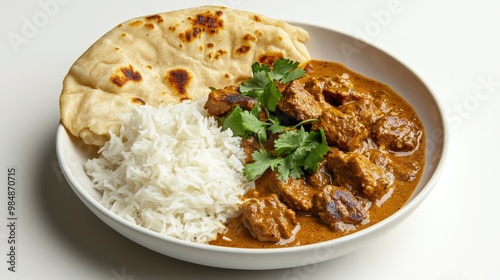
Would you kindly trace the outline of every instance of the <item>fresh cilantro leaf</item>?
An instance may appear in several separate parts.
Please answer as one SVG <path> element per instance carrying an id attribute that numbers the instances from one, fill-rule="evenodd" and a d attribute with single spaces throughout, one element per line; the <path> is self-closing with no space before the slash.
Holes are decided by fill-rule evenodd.
<path id="1" fill-rule="evenodd" d="M 252 108 L 251 113 L 252 115 L 259 119 L 260 119 L 261 114 L 262 110 L 260 105 L 259 107 L 259 104 L 257 104 Z"/>
<path id="2" fill-rule="evenodd" d="M 291 60 L 282 58 L 277 60 L 273 65 L 272 71 L 269 66 L 257 62 L 252 65 L 252 77 L 240 85 L 239 89 L 242 94 L 255 98 L 269 111 L 274 112 L 278 103 L 281 99 L 282 95 L 277 86 L 275 81 L 285 84 L 304 75 L 305 71 L 297 68 L 299 63 Z"/>
<path id="3" fill-rule="evenodd" d="M 291 170 L 293 169 L 293 166 L 291 158 L 284 158 L 279 164 L 277 169 L 278 173 L 278 180 L 283 181 L 288 181 L 288 180 L 290 177 Z"/>
<path id="4" fill-rule="evenodd" d="M 225 130 L 229 128 L 230 128 L 235 136 L 242 136 L 244 133 L 244 128 L 242 124 L 242 119 L 241 115 L 243 110 L 238 106 L 237 105 L 225 118 L 221 119 L 222 125 L 222 129 Z"/>
<path id="5" fill-rule="evenodd" d="M 292 153 L 285 157 L 278 167 L 278 179 L 283 181 L 287 181 L 290 177 L 294 179 L 297 179 L 304 175 L 304 171 L 301 163 L 304 161 L 308 154 L 308 149 L 304 147 L 300 147 Z"/>
<path id="6" fill-rule="evenodd" d="M 268 119 L 269 126 L 268 127 L 268 131 L 269 131 L 274 134 L 283 133 L 287 128 L 286 126 L 282 126 L 279 121 L 278 117 L 274 116 L 275 115 L 270 115 Z"/>
<path id="7" fill-rule="evenodd" d="M 297 69 L 299 62 L 295 62 L 289 59 L 279 59 L 274 63 L 272 71 L 270 73 L 271 78 L 274 80 L 279 81 L 285 84 L 293 80 L 301 77 L 304 75 L 305 71 L 301 69 Z"/>
<path id="8" fill-rule="evenodd" d="M 260 71 L 253 74 L 253 77 L 246 81 L 241 84 L 239 88 L 240 93 L 257 99 L 260 101 L 261 97 L 264 95 L 266 87 L 270 82 L 268 78 L 267 72 L 263 71 Z"/>
<path id="9" fill-rule="evenodd" d="M 274 82 L 269 82 L 265 88 L 265 93 L 261 98 L 261 102 L 264 107 L 270 111 L 273 112 L 275 111 L 278 104 L 282 97 L 282 93 L 279 90 L 277 86 Z"/>
<path id="10" fill-rule="evenodd" d="M 224 130 L 230 128 L 235 136 L 239 136 L 246 137 L 252 134 L 263 135 L 262 137 L 266 137 L 265 129 L 267 125 L 266 123 L 261 121 L 250 112 L 242 110 L 238 105 L 229 113 L 227 117 L 222 120 L 222 129 Z"/>
<path id="11" fill-rule="evenodd" d="M 279 180 L 288 180 L 290 177 L 296 179 L 304 175 L 306 171 L 313 172 L 317 172 L 318 163 L 322 161 L 324 155 L 328 152 L 329 148 L 327 144 L 325 135 L 322 129 L 318 132 L 305 132 L 303 125 L 299 128 L 301 129 L 283 132 L 275 142 L 275 149 L 278 156 L 285 157 L 278 167 L 279 176 L 278 176 Z"/>
<path id="12" fill-rule="evenodd" d="M 304 162 L 304 168 L 309 171 L 313 173 L 317 171 L 318 167 L 318 163 L 323 162 L 323 158 L 329 150 L 330 149 L 328 145 L 327 144 L 326 137 L 324 132 L 321 128 L 319 132 L 321 138 L 321 142 L 312 149 L 309 153 L 307 157 Z"/>
<path id="13" fill-rule="evenodd" d="M 303 69 L 294 69 L 293 71 L 287 72 L 287 73 L 283 75 L 283 77 L 280 82 L 284 83 L 285 84 L 289 82 L 300 78 L 303 76 L 304 76 L 305 72 Z"/>
<path id="14" fill-rule="evenodd" d="M 246 164 L 243 170 L 245 178 L 250 181 L 263 174 L 266 170 L 270 168 L 274 170 L 278 164 L 282 161 L 282 158 L 278 158 L 274 157 L 268 152 L 264 149 L 260 149 L 252 153 L 252 157 L 254 161 L 253 163 Z"/>
<path id="15" fill-rule="evenodd" d="M 286 129 L 287 128 L 278 124 L 272 123 L 271 123 L 268 128 L 269 131 L 274 134 L 281 133 L 283 133 Z"/>
<path id="16" fill-rule="evenodd" d="M 273 63 L 273 68 L 271 72 L 272 75 L 274 80 L 280 81 L 283 77 L 284 74 L 297 68 L 299 64 L 298 62 L 295 62 L 289 59 L 285 59 L 283 58 L 275 61 L 274 65 Z"/>
<path id="17" fill-rule="evenodd" d="M 252 70 L 252 73 L 255 74 L 261 71 L 267 72 L 266 73 L 271 71 L 270 67 L 269 66 L 265 64 L 261 64 L 257 62 L 256 62 L 251 65 Z"/>
<path id="18" fill-rule="evenodd" d="M 301 126 L 299 130 L 292 130 L 281 134 L 275 142 L 275 146 L 276 152 L 278 156 L 287 155 L 292 153 L 296 151 L 299 147 L 303 147 L 308 148 L 313 144 L 314 140 L 310 133 L 306 132 L 302 126 Z"/>

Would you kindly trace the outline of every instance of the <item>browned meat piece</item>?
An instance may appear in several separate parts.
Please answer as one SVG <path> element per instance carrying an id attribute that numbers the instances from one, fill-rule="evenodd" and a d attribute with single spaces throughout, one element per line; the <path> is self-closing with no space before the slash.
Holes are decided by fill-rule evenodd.
<path id="1" fill-rule="evenodd" d="M 318 78 L 310 77 L 306 82 L 304 88 L 312 94 L 317 100 L 321 102 L 325 102 L 334 106 L 337 106 L 360 99 L 367 96 L 366 94 L 360 93 L 353 90 L 353 85 L 348 76 L 345 74 L 341 76 L 329 77 L 322 77 Z"/>
<path id="2" fill-rule="evenodd" d="M 239 106 L 246 110 L 251 110 L 257 102 L 257 100 L 253 98 L 243 95 L 239 93 L 236 86 L 229 86 L 224 88 L 211 91 L 208 97 L 208 99 L 204 107 L 210 115 L 215 116 L 219 116 L 224 115 L 230 112 L 234 107 Z"/>
<path id="3" fill-rule="evenodd" d="M 355 152 L 344 153 L 344 152 L 337 150 L 332 150 L 327 156 L 327 166 L 334 175 L 334 183 L 347 188 L 355 193 L 361 193 L 371 200 L 374 201 L 382 197 L 388 190 L 394 180 L 394 175 L 373 163 L 365 156 Z"/>
<path id="4" fill-rule="evenodd" d="M 344 114 L 333 106 L 331 108 L 324 110 L 322 115 L 318 119 L 319 121 L 313 124 L 313 129 L 323 128 L 327 141 L 330 146 L 336 146 L 345 151 L 352 151 L 361 145 L 368 135 L 368 131 L 363 124 L 362 124 L 353 116 Z"/>
<path id="5" fill-rule="evenodd" d="M 246 156 L 245 161 L 245 163 L 249 163 L 253 161 L 252 154 L 255 151 L 259 149 L 260 149 L 260 144 L 258 140 L 254 137 L 246 137 L 248 138 L 243 138 L 242 141 L 241 145 L 244 151 Z"/>
<path id="6" fill-rule="evenodd" d="M 381 149 L 388 149 L 394 151 L 408 152 L 415 150 L 418 146 L 422 133 L 422 132 L 414 122 L 403 117 L 397 116 L 384 116 L 376 122 L 373 128 L 373 137 Z"/>
<path id="7" fill-rule="evenodd" d="M 339 110 L 345 114 L 355 116 L 358 121 L 363 124 L 367 128 L 372 126 L 382 115 L 382 114 L 371 99 L 364 98 L 357 101 L 347 103 L 338 107 Z"/>
<path id="8" fill-rule="evenodd" d="M 327 108 L 333 106 L 325 100 L 325 96 L 323 94 L 323 89 L 325 85 L 326 79 L 330 80 L 331 81 L 329 78 L 321 78 L 309 77 L 304 86 L 304 89 L 308 91 L 315 99 L 315 100 L 319 102 L 323 109 Z"/>
<path id="9" fill-rule="evenodd" d="M 393 162 L 389 155 L 390 154 L 386 151 L 382 151 L 378 149 L 370 149 L 366 151 L 365 150 L 365 155 L 370 161 L 371 162 L 380 167 L 390 171 L 392 172 L 393 168 L 392 167 Z"/>
<path id="10" fill-rule="evenodd" d="M 420 165 L 418 161 L 404 160 L 399 156 L 394 154 L 387 151 L 382 151 L 378 149 L 373 149 L 366 151 L 370 161 L 379 166 L 385 169 L 393 174 L 396 180 L 409 182 L 415 180 L 418 176 L 421 171 L 422 166 Z M 395 157 L 401 160 L 393 160 L 394 156 Z"/>
<path id="11" fill-rule="evenodd" d="M 328 185 L 332 185 L 332 175 L 330 171 L 326 168 L 326 160 L 324 160 L 320 163 L 319 163 L 317 171 L 313 174 L 309 176 L 306 177 L 306 182 L 310 185 L 317 189 L 322 189 Z"/>
<path id="12" fill-rule="evenodd" d="M 301 212 L 309 212 L 312 208 L 312 198 L 314 194 L 314 190 L 308 185 L 306 183 L 304 178 L 297 179 L 289 178 L 288 181 L 280 181 L 278 178 L 278 173 L 275 171 L 267 171 L 258 179 L 259 181 L 255 183 L 264 185 L 272 192 L 278 195 L 281 201 L 287 205 L 291 209 Z"/>
<path id="13" fill-rule="evenodd" d="M 277 108 L 282 112 L 296 120 L 299 121 L 318 118 L 322 111 L 320 105 L 309 92 L 305 90 L 303 84 L 296 80 L 288 85 L 283 92 L 283 98 L 279 102 Z"/>
<path id="14" fill-rule="evenodd" d="M 279 200 L 277 194 L 270 194 L 272 195 L 262 198 L 252 198 L 245 201 L 242 206 L 242 214 L 241 218 L 244 225 L 252 235 L 252 236 L 260 241 L 265 241 L 278 242 L 282 239 L 287 239 L 292 237 L 292 232 L 298 222 L 296 221 L 295 212 L 288 208 L 281 202 Z"/>
<path id="15" fill-rule="evenodd" d="M 329 185 L 316 194 L 314 202 L 315 210 L 321 221 L 327 224 L 335 231 L 344 232 L 353 229 L 353 225 L 359 224 L 368 218 L 368 214 L 362 203 L 348 190 L 344 188 Z"/>

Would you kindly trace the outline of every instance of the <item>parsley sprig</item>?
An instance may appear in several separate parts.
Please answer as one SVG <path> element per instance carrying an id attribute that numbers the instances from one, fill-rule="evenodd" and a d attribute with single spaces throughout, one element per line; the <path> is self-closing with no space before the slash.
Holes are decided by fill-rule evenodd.
<path id="1" fill-rule="evenodd" d="M 317 120 L 306 120 L 292 127 L 281 126 L 279 119 L 273 113 L 282 97 L 281 93 L 276 82 L 286 84 L 303 76 L 306 72 L 298 67 L 299 63 L 288 59 L 279 59 L 273 65 L 272 70 L 268 65 L 256 63 L 252 65 L 253 77 L 242 83 L 239 88 L 240 93 L 257 99 L 259 103 L 250 111 L 246 111 L 237 106 L 222 120 L 222 129 L 230 128 L 235 136 L 249 137 L 256 136 L 260 143 L 267 141 L 267 131 L 280 134 L 278 138 L 274 143 L 275 155 L 263 148 L 257 150 L 252 153 L 253 162 L 245 165 L 244 174 L 248 180 L 252 180 L 261 175 L 270 168 L 278 171 L 278 179 L 286 181 L 290 178 L 299 178 L 307 172 L 317 172 L 318 163 L 322 161 L 323 157 L 329 149 L 323 130 L 307 132 L 302 125 L 307 122 Z M 267 121 L 261 121 L 262 110 L 266 111 Z"/>

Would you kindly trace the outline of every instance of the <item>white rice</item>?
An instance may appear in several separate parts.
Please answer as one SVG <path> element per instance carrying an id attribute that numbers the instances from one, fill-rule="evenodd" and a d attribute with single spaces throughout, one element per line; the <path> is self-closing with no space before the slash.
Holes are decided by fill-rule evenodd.
<path id="1" fill-rule="evenodd" d="M 249 186 L 242 172 L 245 155 L 241 147 L 241 137 L 233 137 L 230 130 L 222 131 L 213 117 L 208 117 L 203 107 L 205 100 L 199 100 L 158 108 L 147 106 L 140 106 L 134 111 L 129 120 L 124 120 L 120 130 L 120 137 L 112 134 L 110 140 L 100 149 L 98 158 L 88 160 L 84 166 L 96 187 L 102 194 L 101 204 L 126 220 L 156 232 L 180 239 L 200 243 L 207 243 L 225 230 L 224 223 L 230 218 L 239 215 L 239 207 L 242 202 L 241 197 Z"/>

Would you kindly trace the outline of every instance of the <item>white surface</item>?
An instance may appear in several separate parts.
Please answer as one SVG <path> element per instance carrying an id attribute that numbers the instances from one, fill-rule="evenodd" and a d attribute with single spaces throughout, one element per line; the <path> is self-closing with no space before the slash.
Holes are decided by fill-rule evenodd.
<path id="1" fill-rule="evenodd" d="M 432 190 L 442 172 L 445 160 L 443 139 L 447 139 L 443 115 L 432 92 L 412 71 L 388 54 L 363 41 L 363 50 L 355 55 L 346 55 L 344 45 L 353 44 L 358 39 L 327 29 L 311 25 L 295 23 L 307 30 L 311 38 L 306 45 L 312 57 L 349 65 L 351 69 L 361 71 L 362 74 L 388 84 L 414 107 L 427 132 L 426 139 L 426 166 L 415 192 L 405 206 L 389 217 L 373 226 L 350 235 L 326 242 L 291 248 L 259 249 L 223 248 L 209 245 L 184 242 L 145 229 L 126 221 L 100 204 L 102 194 L 95 190 L 92 182 L 85 172 L 83 166 L 91 157 L 90 149 L 79 139 L 71 136 L 61 123 L 58 127 L 56 142 L 56 153 L 61 170 L 78 197 L 103 221 L 118 232 L 139 244 L 163 254 L 178 259 L 200 264 L 223 268 L 260 270 L 296 267 L 306 264 L 313 264 L 335 258 L 352 252 L 369 244 L 375 243 L 378 237 L 382 236 L 405 220 L 422 202 Z M 438 138 L 434 132 L 440 132 Z"/>
<path id="2" fill-rule="evenodd" d="M 26 1 L 3 1 L 0 5 L 0 46 L 3 107 L 1 111 L 2 147 L 1 160 L 0 216 L 2 223 L 0 229 L 1 279 L 316 279 L 438 279 L 443 280 L 500 279 L 499 256 L 500 244 L 496 202 L 500 194 L 500 187 L 496 179 L 500 150 L 496 147 L 500 134 L 500 64 L 500 3 L 495 1 L 413 1 L 409 0 L 345 1 L 257 1 L 223 0 L 219 1 L 108 1 L 32 0 Z M 120 22 L 136 16 L 204 4 L 220 4 L 261 13 L 273 17 L 328 26 L 352 35 L 362 37 L 408 64 L 436 91 L 447 114 L 451 140 L 447 164 L 442 178 L 422 206 L 404 223 L 374 243 L 349 255 L 319 264 L 290 269 L 266 271 L 240 271 L 217 269 L 190 264 L 163 256 L 131 242 L 106 226 L 83 205 L 63 178 L 55 156 L 55 138 L 58 120 L 58 99 L 62 79 L 75 59 L 102 34 Z M 7 169 L 10 165 L 17 167 L 18 264 L 16 273 L 7 272 Z M 59 3 L 45 10 L 42 3 Z M 16 36 L 23 43 L 13 44 L 10 38 Z M 35 22 L 39 26 L 26 27 Z"/>

